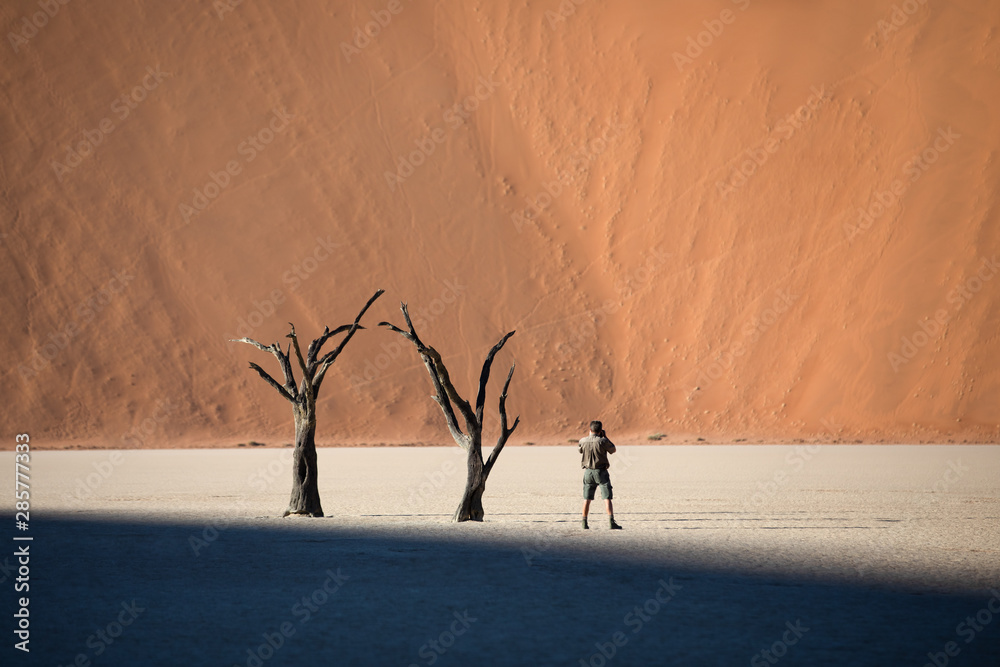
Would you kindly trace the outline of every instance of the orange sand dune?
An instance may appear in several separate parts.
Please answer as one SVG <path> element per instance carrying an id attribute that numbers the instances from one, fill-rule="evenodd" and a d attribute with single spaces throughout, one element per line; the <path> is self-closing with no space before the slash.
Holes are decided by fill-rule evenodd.
<path id="1" fill-rule="evenodd" d="M 554 0 L 531 3 L 383 0 L 334 3 L 216 2 L 106 4 L 7 2 L 0 9 L 8 44 L 0 48 L 3 313 L 5 431 L 30 431 L 37 446 L 158 447 L 291 440 L 289 407 L 246 367 L 251 359 L 277 374 L 274 359 L 230 337 L 282 340 L 290 320 L 305 338 L 350 320 L 376 288 L 386 289 L 323 387 L 318 438 L 323 443 L 446 442 L 448 437 L 417 354 L 376 322 L 401 322 L 398 301 L 409 302 L 421 336 L 444 354 L 457 381 L 471 394 L 484 353 L 506 330 L 518 330 L 499 357 L 494 383 L 517 360 L 508 408 L 523 419 L 514 442 L 562 442 L 592 417 L 603 417 L 612 437 L 727 440 L 999 441 L 1000 372 L 995 363 L 1000 227 L 997 223 L 1000 71 L 1000 6 L 992 0 L 843 2 L 772 0 L 689 2 Z"/>

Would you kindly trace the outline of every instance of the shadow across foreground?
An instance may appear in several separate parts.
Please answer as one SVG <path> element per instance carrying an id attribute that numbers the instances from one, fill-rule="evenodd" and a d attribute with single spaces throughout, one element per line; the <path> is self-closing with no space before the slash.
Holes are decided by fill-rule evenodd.
<path id="1" fill-rule="evenodd" d="M 951 665 L 996 665 L 1000 650 L 1000 613 L 967 643 L 955 626 L 987 606 L 988 597 L 934 595 L 780 577 L 681 568 L 666 550 L 659 562 L 638 564 L 551 547 L 529 561 L 519 546 L 486 546 L 462 526 L 454 540 L 402 538 L 346 529 L 329 520 L 234 524 L 196 554 L 189 539 L 203 535 L 200 525 L 37 519 L 32 524 L 30 574 L 31 656 L 13 649 L 8 612 L 3 664 L 108 665 L 437 665 L 773 665 L 925 665 L 931 652 Z M 956 657 L 943 653 L 949 641 L 961 649 Z"/>

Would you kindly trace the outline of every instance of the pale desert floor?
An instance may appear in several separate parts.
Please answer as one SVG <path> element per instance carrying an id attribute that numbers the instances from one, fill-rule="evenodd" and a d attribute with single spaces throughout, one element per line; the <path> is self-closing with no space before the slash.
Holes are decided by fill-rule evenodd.
<path id="1" fill-rule="evenodd" d="M 751 664 L 924 665 L 934 656 L 953 665 L 995 665 L 1000 654 L 1000 586 L 1000 447 L 994 446 L 656 446 L 621 448 L 611 467 L 621 532 L 609 532 L 596 502 L 589 532 L 579 527 L 580 473 L 575 447 L 508 447 L 499 460 L 485 496 L 486 522 L 455 525 L 448 522 L 464 483 L 464 455 L 459 448 L 320 449 L 321 492 L 326 519 L 280 519 L 290 489 L 289 449 L 34 452 L 31 464 L 31 657 L 13 664 L 194 665 L 394 664 L 399 665 L 728 665 Z M 3 562 L 6 590 L 14 577 L 9 554 Z"/>

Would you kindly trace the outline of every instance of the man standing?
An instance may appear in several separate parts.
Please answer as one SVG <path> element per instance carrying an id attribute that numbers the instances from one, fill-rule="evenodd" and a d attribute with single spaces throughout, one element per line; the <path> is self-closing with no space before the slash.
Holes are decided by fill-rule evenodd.
<path id="1" fill-rule="evenodd" d="M 583 514 L 582 524 L 584 529 L 589 529 L 588 518 L 590 503 L 594 498 L 597 487 L 600 486 L 609 517 L 610 529 L 622 529 L 614 520 L 612 500 L 613 494 L 608 470 L 609 466 L 608 455 L 616 451 L 615 445 L 607 438 L 601 421 L 591 421 L 590 426 L 590 434 L 579 440 L 579 451 L 582 455 L 582 465 L 584 472 L 583 489 L 584 493 Z"/>

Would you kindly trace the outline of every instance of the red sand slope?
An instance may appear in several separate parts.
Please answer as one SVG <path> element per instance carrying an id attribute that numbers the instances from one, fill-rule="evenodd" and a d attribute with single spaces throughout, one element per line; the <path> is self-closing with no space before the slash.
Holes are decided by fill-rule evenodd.
<path id="1" fill-rule="evenodd" d="M 610 433 L 669 437 L 982 441 L 1000 440 L 1000 372 L 996 365 L 1000 255 L 997 209 L 1000 71 L 1000 5 L 993 1 L 841 3 L 834 0 L 450 2 L 280 3 L 248 0 L 234 3 L 66 3 L 48 17 L 34 1 L 7 2 L 0 9 L 8 43 L 0 49 L 3 319 L 5 431 L 30 431 L 38 445 L 175 446 L 291 439 L 290 408 L 246 367 L 250 359 L 278 372 L 268 355 L 226 339 L 247 333 L 265 342 L 282 339 L 291 320 L 305 337 L 350 320 L 376 287 L 388 290 L 365 321 L 400 320 L 398 301 L 410 302 L 422 337 L 442 351 L 470 395 L 484 353 L 508 329 L 518 330 L 499 358 L 495 380 L 517 360 L 509 407 L 523 418 L 515 441 L 562 442 L 593 416 L 603 417 Z M 448 441 L 418 357 L 389 331 L 359 333 L 323 387 L 319 440 L 324 443 Z"/>

